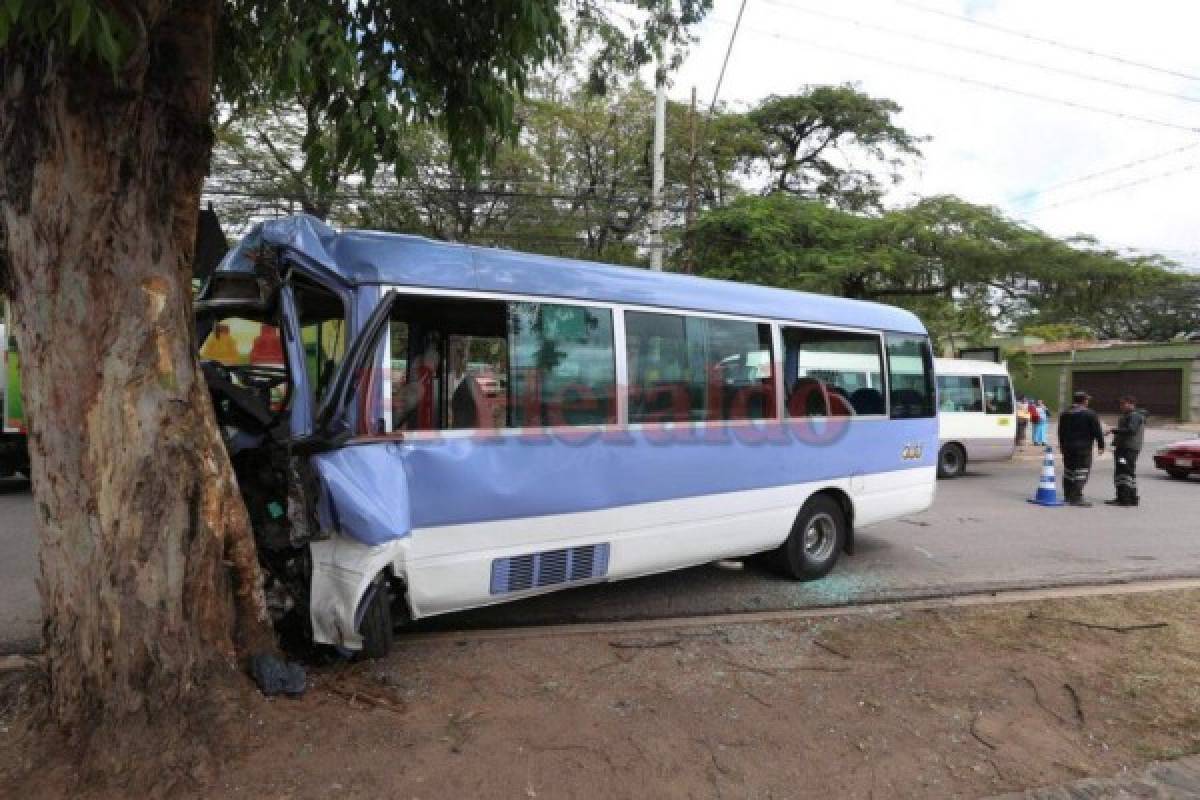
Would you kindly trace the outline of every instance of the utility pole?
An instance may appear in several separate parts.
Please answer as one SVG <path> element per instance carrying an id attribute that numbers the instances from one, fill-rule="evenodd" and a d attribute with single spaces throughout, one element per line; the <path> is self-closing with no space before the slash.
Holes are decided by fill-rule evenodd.
<path id="1" fill-rule="evenodd" d="M 689 121 L 690 133 L 688 193 L 685 229 L 685 239 L 686 255 L 683 272 L 690 273 L 694 271 L 694 248 L 691 236 L 696 209 L 696 171 L 697 153 L 696 130 L 696 105 L 697 91 L 694 85 L 691 91 L 691 100 Z"/>
<path id="2" fill-rule="evenodd" d="M 665 165 L 665 116 L 666 102 L 665 89 L 666 71 L 664 62 L 661 55 L 656 72 L 655 123 L 653 142 L 652 214 L 651 233 L 651 268 L 656 271 L 663 271 L 663 230 L 665 226 L 665 215 L 663 199 L 663 189 Z"/>

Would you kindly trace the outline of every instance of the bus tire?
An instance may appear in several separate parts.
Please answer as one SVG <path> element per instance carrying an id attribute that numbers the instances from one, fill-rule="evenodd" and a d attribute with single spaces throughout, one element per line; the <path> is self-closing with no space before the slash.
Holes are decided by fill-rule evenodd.
<path id="1" fill-rule="evenodd" d="M 357 654 L 359 659 L 370 660 L 383 658 L 389 653 L 393 642 L 394 632 L 390 585 L 385 575 L 381 573 L 369 587 L 363 598 L 363 607 L 358 629 L 363 641 L 361 650 Z"/>
<path id="2" fill-rule="evenodd" d="M 847 525 L 844 511 L 839 503 L 828 495 L 818 494 L 808 500 L 797 516 L 796 521 L 786 541 L 776 552 L 775 561 L 778 569 L 784 576 L 795 580 L 806 581 L 818 579 L 829 573 L 835 565 L 845 545 L 847 536 Z"/>
<path id="3" fill-rule="evenodd" d="M 967 461 L 965 450 L 958 444 L 950 443 L 941 447 L 938 455 L 937 470 L 937 477 L 941 479 L 955 479 L 965 473 Z"/>

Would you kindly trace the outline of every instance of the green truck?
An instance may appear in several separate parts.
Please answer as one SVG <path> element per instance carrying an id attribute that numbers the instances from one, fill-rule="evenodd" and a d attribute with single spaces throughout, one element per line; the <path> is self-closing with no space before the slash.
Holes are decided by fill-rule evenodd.
<path id="1" fill-rule="evenodd" d="M 19 358 L 17 354 L 15 337 L 11 328 L 11 317 L 5 300 L 0 298 L 0 344 L 0 479 L 19 473 L 29 474 L 29 460 L 20 388 Z"/>

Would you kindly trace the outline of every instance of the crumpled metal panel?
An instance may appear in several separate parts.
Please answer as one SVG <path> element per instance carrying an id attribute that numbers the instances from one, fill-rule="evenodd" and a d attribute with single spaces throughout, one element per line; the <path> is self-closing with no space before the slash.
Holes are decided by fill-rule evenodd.
<path id="1" fill-rule="evenodd" d="M 366 545 L 376 545 L 410 536 L 411 525 L 408 483 L 399 443 L 375 443 L 349 446 L 312 457 L 321 483 L 321 496 L 318 503 L 318 515 L 323 530 L 336 531 Z"/>

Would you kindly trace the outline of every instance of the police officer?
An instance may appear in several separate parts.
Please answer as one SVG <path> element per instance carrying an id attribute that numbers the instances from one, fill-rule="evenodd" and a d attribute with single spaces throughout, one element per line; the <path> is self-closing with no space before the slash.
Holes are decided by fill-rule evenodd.
<path id="1" fill-rule="evenodd" d="M 1076 391 L 1073 396 L 1073 404 L 1060 415 L 1058 425 L 1058 439 L 1064 462 L 1063 478 L 1064 492 L 1067 501 L 1071 506 L 1088 507 L 1093 505 L 1083 498 L 1083 490 L 1090 474 L 1092 459 L 1092 446 L 1094 442 L 1099 453 L 1103 453 L 1105 447 L 1104 434 L 1099 418 L 1088 406 L 1090 398 L 1085 391 Z"/>
<path id="2" fill-rule="evenodd" d="M 1108 505 L 1125 506 L 1137 506 L 1139 502 L 1137 493 L 1136 472 L 1136 463 L 1143 444 L 1145 419 L 1143 414 L 1136 409 L 1136 399 L 1131 395 L 1126 395 L 1119 400 L 1121 414 L 1115 428 L 1110 428 L 1108 433 L 1113 436 L 1113 445 L 1115 464 L 1114 479 L 1116 499 L 1106 501 Z"/>

